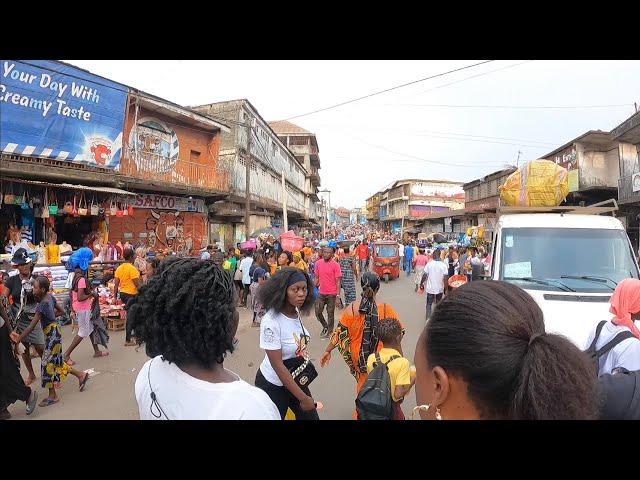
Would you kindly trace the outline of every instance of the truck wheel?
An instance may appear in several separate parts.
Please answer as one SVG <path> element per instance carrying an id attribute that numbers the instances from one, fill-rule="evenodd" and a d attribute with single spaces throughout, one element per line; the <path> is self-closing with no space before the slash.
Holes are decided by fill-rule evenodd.
<path id="1" fill-rule="evenodd" d="M 384 275 L 384 279 L 385 283 L 387 283 L 388 285 L 389 281 L 389 275 L 388 273 Z"/>

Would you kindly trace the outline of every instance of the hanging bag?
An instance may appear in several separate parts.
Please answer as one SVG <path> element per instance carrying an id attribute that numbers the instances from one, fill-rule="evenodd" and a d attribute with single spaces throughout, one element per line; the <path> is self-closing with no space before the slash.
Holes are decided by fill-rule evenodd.
<path id="1" fill-rule="evenodd" d="M 7 192 L 9 192 L 4 195 L 4 200 L 5 204 L 13 204 L 15 200 L 15 196 L 13 194 L 13 188 L 11 182 L 7 191 Z"/>
<path id="2" fill-rule="evenodd" d="M 129 204 L 128 207 L 128 214 L 129 216 L 133 216 L 134 214 L 134 210 L 133 206 Z"/>
<path id="3" fill-rule="evenodd" d="M 22 197 L 21 209 L 24 210 L 29 210 L 30 208 L 29 202 L 28 199 L 28 195 L 26 189 L 26 187 Z"/>
<path id="4" fill-rule="evenodd" d="M 48 205 L 48 210 L 51 216 L 52 215 L 57 215 L 59 210 L 57 203 L 57 199 L 54 192 L 52 190 L 51 198 L 52 196 L 52 204 Z"/>
<path id="5" fill-rule="evenodd" d="M 90 215 L 94 216 L 98 216 L 99 214 L 99 205 L 95 203 L 95 197 L 93 197 L 92 200 L 90 207 Z"/>
<path id="6" fill-rule="evenodd" d="M 71 213 L 72 216 L 76 217 L 78 216 L 77 203 L 77 196 L 75 193 L 73 196 L 73 205 Z"/>
<path id="7" fill-rule="evenodd" d="M 81 216 L 87 216 L 88 212 L 86 200 L 84 192 L 81 195 L 78 207 L 78 215 Z M 84 202 L 84 207 L 83 204 L 83 200 Z"/>
<path id="8" fill-rule="evenodd" d="M 126 202 L 123 207 L 123 216 L 128 216 L 129 214 L 128 209 L 128 205 Z"/>
<path id="9" fill-rule="evenodd" d="M 24 200 L 24 191 L 22 195 L 16 195 L 14 198 L 14 204 L 17 205 L 22 205 L 22 204 Z"/>
<path id="10" fill-rule="evenodd" d="M 112 216 L 116 216 L 117 214 L 117 207 L 115 201 L 112 201 L 110 205 L 110 207 L 109 214 Z"/>
<path id="11" fill-rule="evenodd" d="M 71 214 L 73 211 L 73 205 L 71 201 L 66 201 L 64 204 L 63 209 L 62 209 L 65 214 Z"/>
<path id="12" fill-rule="evenodd" d="M 123 211 L 120 207 L 122 206 L 120 204 L 119 206 L 116 210 L 116 216 L 118 217 L 122 217 L 124 215 Z"/>
<path id="13" fill-rule="evenodd" d="M 41 217 L 42 218 L 44 219 L 49 218 L 50 214 L 49 210 L 48 197 L 48 190 L 46 189 L 45 188 L 44 201 Z"/>

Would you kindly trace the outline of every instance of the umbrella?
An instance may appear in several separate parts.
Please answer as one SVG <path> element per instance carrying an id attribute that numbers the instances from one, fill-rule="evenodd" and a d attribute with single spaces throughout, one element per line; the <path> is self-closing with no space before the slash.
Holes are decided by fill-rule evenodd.
<path id="1" fill-rule="evenodd" d="M 267 235 L 271 235 L 275 238 L 276 238 L 281 234 L 283 230 L 281 228 L 275 227 L 267 227 L 254 231 L 249 237 L 256 238 L 263 234 Z"/>

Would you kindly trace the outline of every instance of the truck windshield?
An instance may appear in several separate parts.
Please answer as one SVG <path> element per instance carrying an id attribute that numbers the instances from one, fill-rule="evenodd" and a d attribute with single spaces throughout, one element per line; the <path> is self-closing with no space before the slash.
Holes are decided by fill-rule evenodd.
<path id="1" fill-rule="evenodd" d="M 503 230 L 501 250 L 501 266 L 500 277 L 523 288 L 539 290 L 566 290 L 560 284 L 577 292 L 602 293 L 611 293 L 618 282 L 629 277 L 638 278 L 638 269 L 626 233 L 622 230 L 559 228 L 508 228 Z M 540 281 L 532 283 L 531 278 Z M 545 282 L 557 285 L 544 285 Z"/>
<path id="2" fill-rule="evenodd" d="M 398 255 L 398 247 L 397 247 L 393 245 L 382 245 L 376 247 L 376 255 L 382 257 L 394 257 Z"/>

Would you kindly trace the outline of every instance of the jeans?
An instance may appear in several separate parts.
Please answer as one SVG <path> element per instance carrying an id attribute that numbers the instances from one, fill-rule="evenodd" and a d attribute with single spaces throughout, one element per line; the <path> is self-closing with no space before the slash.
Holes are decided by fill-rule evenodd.
<path id="1" fill-rule="evenodd" d="M 276 406 L 282 419 L 284 420 L 288 407 L 292 410 L 297 420 L 319 420 L 318 410 L 306 411 L 301 410 L 299 400 L 294 396 L 283 386 L 278 386 L 273 384 L 266 380 L 260 370 L 258 369 L 254 383 L 256 387 L 264 391 Z M 311 396 L 310 389 L 306 386 L 300 388 L 304 393 Z"/>
<path id="2" fill-rule="evenodd" d="M 132 335 L 133 325 L 127 314 L 126 324 L 125 341 L 128 342 L 130 341 Z M 135 295 L 127 294 L 120 291 L 120 298 L 124 305 L 125 305 L 124 309 L 127 310 L 127 306 L 130 300 L 135 297 Z"/>
<path id="3" fill-rule="evenodd" d="M 359 262 L 359 268 L 360 274 L 364 273 L 366 271 L 368 264 L 368 259 L 360 259 Z"/>
<path id="4" fill-rule="evenodd" d="M 405 269 L 407 273 L 407 276 L 410 276 L 411 272 L 411 268 L 412 258 L 406 258 L 405 261 Z"/>
<path id="5" fill-rule="evenodd" d="M 431 314 L 433 309 L 442 298 L 444 293 L 434 294 L 427 293 L 426 296 L 426 315 L 427 321 Z"/>
<path id="6" fill-rule="evenodd" d="M 315 313 L 318 320 L 322 325 L 325 328 L 329 330 L 329 332 L 333 331 L 334 327 L 334 316 L 336 301 L 336 295 L 319 294 L 315 305 Z M 323 314 L 325 304 L 327 306 L 327 310 L 328 324 L 325 320 Z"/>

